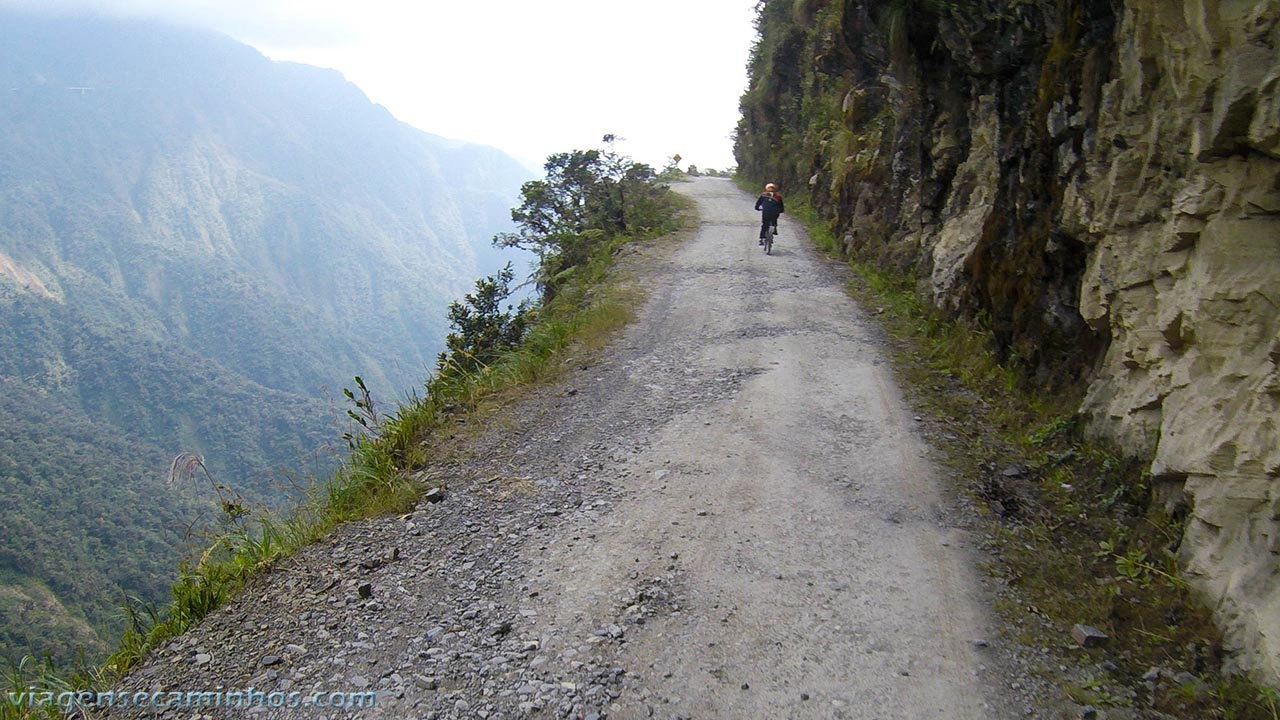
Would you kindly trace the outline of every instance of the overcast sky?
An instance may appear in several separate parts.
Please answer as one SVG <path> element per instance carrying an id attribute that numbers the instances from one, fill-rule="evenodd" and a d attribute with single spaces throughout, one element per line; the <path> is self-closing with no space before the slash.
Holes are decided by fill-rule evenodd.
<path id="1" fill-rule="evenodd" d="M 449 0 L 0 0 L 0 6 L 71 12 L 86 10 L 115 15 L 159 18 L 224 32 L 273 58 L 335 68 L 400 119 L 430 133 L 496 146 L 537 169 L 550 152 L 598 147 L 601 136 L 611 132 L 626 139 L 617 147 L 637 160 L 659 166 L 675 152 L 699 167 L 723 168 L 734 164 L 730 137 L 738 118 L 738 100 L 746 85 L 746 61 L 752 41 L 755 0 Z"/>

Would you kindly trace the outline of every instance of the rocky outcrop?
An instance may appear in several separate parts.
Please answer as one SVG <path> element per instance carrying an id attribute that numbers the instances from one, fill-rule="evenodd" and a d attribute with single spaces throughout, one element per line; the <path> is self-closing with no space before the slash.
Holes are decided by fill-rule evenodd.
<path id="1" fill-rule="evenodd" d="M 941 3 L 930 0 L 772 0 L 761 7 L 761 33 L 737 139 L 739 167 L 747 175 L 805 188 L 851 252 L 915 274 L 921 293 L 940 309 L 989 321 L 1001 351 L 1045 387 L 1087 384 L 1082 409 L 1094 432 L 1116 439 L 1132 454 L 1148 458 L 1158 498 L 1187 515 L 1181 551 L 1187 575 L 1215 606 L 1240 664 L 1275 682 L 1280 669 L 1280 381 L 1280 0 L 1085 0 Z"/>
<path id="2" fill-rule="evenodd" d="M 1152 456 L 1151 472 L 1160 497 L 1191 509 L 1182 548 L 1187 573 L 1212 600 L 1247 665 L 1280 674 L 1280 466 L 1280 134 L 1280 3 L 1150 2 L 1127 2 L 1120 30 L 1115 77 L 1105 86 L 1095 129 L 1082 155 L 1085 170 L 1067 190 L 1062 221 L 1091 247 L 1081 287 L 1080 314 L 1111 341 L 1091 381 L 1083 409 L 1096 430 L 1122 439 L 1126 448 Z"/>

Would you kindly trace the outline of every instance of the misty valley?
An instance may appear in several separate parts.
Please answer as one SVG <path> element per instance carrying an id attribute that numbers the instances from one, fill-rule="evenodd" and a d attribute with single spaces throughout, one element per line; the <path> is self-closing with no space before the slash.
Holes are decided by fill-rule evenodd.
<path id="1" fill-rule="evenodd" d="M 359 374 L 379 401 L 392 403 L 419 387 L 444 345 L 447 304 L 517 255 L 493 248 L 492 237 L 510 227 L 510 209 L 530 171 L 498 150 L 435 137 L 399 122 L 334 71 L 274 61 L 224 36 L 135 21 L 0 15 L 0 354 L 0 651 L 11 659 L 28 654 L 68 660 L 82 647 L 92 658 L 108 650 L 127 621 L 126 604 L 142 611 L 165 604 L 180 558 L 207 542 L 205 531 L 218 520 L 219 483 L 248 507 L 290 505 L 333 469 L 345 447 L 340 437 L 350 424 L 342 391 Z M 180 452 L 202 456 L 209 475 L 167 483 L 166 470 Z"/>

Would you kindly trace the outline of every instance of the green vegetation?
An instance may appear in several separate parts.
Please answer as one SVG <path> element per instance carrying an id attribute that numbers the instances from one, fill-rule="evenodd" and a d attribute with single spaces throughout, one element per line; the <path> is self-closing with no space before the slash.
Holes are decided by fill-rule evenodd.
<path id="1" fill-rule="evenodd" d="M 712 177 L 733 178 L 737 172 L 733 167 L 723 170 L 712 168 L 699 169 L 696 165 L 689 164 L 686 169 L 681 169 L 679 164 L 683 158 L 678 153 L 668 158 L 658 176 L 662 180 L 670 182 L 686 182 L 691 177 L 705 176 Z"/>
<path id="2" fill-rule="evenodd" d="M 447 305 L 478 276 L 499 270 L 512 253 L 491 247 L 492 235 L 510 227 L 509 209 L 529 171 L 495 150 L 445 141 L 401 124 L 334 72 L 277 62 L 221 36 L 124 20 L 41 18 L 0 10 L 0 120 L 6 129 L 0 136 L 0 418 L 0 658 L 50 654 L 57 662 L 74 661 L 78 648 L 97 661 L 129 623 L 118 607 L 127 595 L 153 605 L 168 600 L 174 565 L 218 510 L 202 486 L 163 484 L 168 460 L 183 450 L 201 455 L 216 479 L 233 480 L 252 506 L 289 507 L 338 465 L 343 414 L 333 397 L 358 371 L 373 393 L 390 398 L 417 384 L 443 346 Z"/>
<path id="3" fill-rule="evenodd" d="M 610 238 L 633 233 L 642 234 L 667 223 L 666 209 L 652 190 L 657 175 L 649 165 L 634 162 L 613 150 L 614 135 L 605 135 L 605 149 L 560 153 L 550 156 L 545 165 L 546 179 L 525 183 L 521 189 L 522 203 L 511 212 L 518 230 L 497 235 L 494 243 L 506 247 L 515 247 L 535 252 L 539 259 L 539 273 L 535 280 L 545 299 L 550 299 L 561 285 L 586 264 L 594 249 Z"/>
<path id="4" fill-rule="evenodd" d="M 154 602 L 165 596 L 169 578 L 193 523 L 198 527 L 211 508 L 188 488 L 166 488 L 161 479 L 170 453 L 184 445 L 223 459 L 220 469 L 251 480 L 244 484 L 259 503 L 280 503 L 310 461 L 321 467 L 334 464 L 324 455 L 308 456 L 332 438 L 335 425 L 326 404 L 249 384 L 217 365 L 177 354 L 182 363 L 164 366 L 176 353 L 107 339 L 73 347 L 64 357 L 87 376 L 74 393 L 0 375 L 0 495 L 6 513 L 0 532 L 0 643 L 6 657 L 48 653 L 59 660 L 71 659 L 79 649 L 101 658 L 103 639 L 124 629 L 119 606 L 126 593 Z M 72 326 L 49 323 L 42 326 L 55 334 Z M 8 317 L 24 317 L 20 309 L 9 306 Z M 41 349 L 28 343 L 25 352 L 29 358 Z M 87 322 L 78 331 L 93 335 Z"/>
<path id="5" fill-rule="evenodd" d="M 1081 679 L 1063 692 L 1075 701 L 1096 706 L 1151 707 L 1171 717 L 1195 719 L 1275 720 L 1278 696 L 1239 676 L 1224 673 L 1221 639 L 1210 615 L 1179 577 L 1175 554 L 1181 533 L 1181 518 L 1154 502 L 1143 464 L 1086 435 L 1075 412 L 1081 398 L 1068 392 L 1047 395 L 1028 390 L 1015 361 L 1000 361 L 983 321 L 948 320 L 919 300 L 912 277 L 887 272 L 855 257 L 850 292 L 876 317 L 892 339 L 896 369 L 912 402 L 928 420 L 928 428 L 958 486 L 989 511 L 987 529 L 997 554 L 987 568 L 1002 588 L 998 609 L 1018 640 L 1033 648 L 1047 648 L 1045 675 L 1057 676 L 1059 663 L 1079 670 Z M 815 243 L 830 253 L 840 249 L 835 236 L 808 203 L 797 201 L 787 209 L 809 228 Z M 1071 640 L 1070 631 L 1077 622 L 1100 628 L 1112 638 L 1106 649 L 1082 649 Z M 1151 693 L 1142 677 L 1154 666 L 1164 671 Z"/>
<path id="6" fill-rule="evenodd" d="M 448 315 L 453 331 L 446 336 L 446 350 L 441 353 L 437 365 L 437 375 L 453 372 L 470 373 L 487 366 L 519 345 L 524 338 L 527 328 L 530 306 L 527 302 L 514 312 L 509 305 L 504 312 L 500 305 L 510 297 L 513 268 L 508 264 L 500 273 L 477 281 L 475 293 L 466 295 L 461 302 L 455 301 L 450 306 Z"/>
<path id="7" fill-rule="evenodd" d="M 521 241 L 535 248 L 554 271 L 540 267 L 541 301 L 503 309 L 513 277 L 510 268 L 476 282 L 475 291 L 449 307 L 454 330 L 423 395 L 406 399 L 390 412 L 382 413 L 362 378 L 356 378 L 355 389 L 345 391 L 355 428 L 347 436 L 350 453 L 330 482 L 314 486 L 307 501 L 286 515 L 248 502 L 210 471 L 198 454 L 182 454 L 170 464 L 170 484 L 207 490 L 222 513 L 209 532 L 208 544 L 182 564 L 164 609 L 132 601 L 125 609 L 127 628 L 110 659 L 103 666 L 83 660 L 71 666 L 27 658 L 12 664 L 5 680 L 6 690 L 49 692 L 110 687 L 112 680 L 136 667 L 150 648 L 189 629 L 235 594 L 251 576 L 326 534 L 340 523 L 409 509 L 426 489 L 417 473 L 458 417 L 479 413 L 514 396 L 520 388 L 556 376 L 566 348 L 573 347 L 575 356 L 599 346 L 607 335 L 628 320 L 635 292 L 606 280 L 616 251 L 624 244 L 664 235 L 679 225 L 682 202 L 645 167 L 620 156 L 608 157 L 609 166 L 595 164 L 610 151 L 577 151 L 551 156 L 546 179 L 525 184 L 522 205 L 511 212 L 517 217 Z M 25 711 L 0 704 L 0 718 L 25 717 Z M 546 224 L 546 236 L 519 218 L 526 215 Z M 560 203 L 574 192 L 586 205 Z M 566 159 L 574 159 L 575 172 L 563 175 Z M 612 168 L 597 174 L 581 170 Z"/>

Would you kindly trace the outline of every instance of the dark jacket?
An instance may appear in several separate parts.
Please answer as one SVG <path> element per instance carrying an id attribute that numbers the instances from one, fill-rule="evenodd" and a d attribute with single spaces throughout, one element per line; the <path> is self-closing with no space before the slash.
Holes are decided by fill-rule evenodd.
<path id="1" fill-rule="evenodd" d="M 763 193 L 758 199 L 755 205 L 755 209 L 763 212 L 764 217 L 769 218 L 776 218 L 785 211 L 782 196 L 776 193 Z"/>

